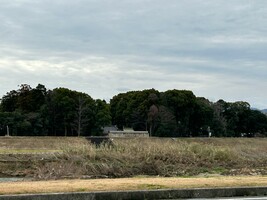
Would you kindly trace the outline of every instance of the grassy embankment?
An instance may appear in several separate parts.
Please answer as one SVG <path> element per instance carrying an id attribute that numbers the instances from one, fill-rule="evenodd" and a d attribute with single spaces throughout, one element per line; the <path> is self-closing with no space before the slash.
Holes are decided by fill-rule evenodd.
<path id="1" fill-rule="evenodd" d="M 111 144 L 102 145 L 98 147 L 91 144 L 83 138 L 23 137 L 19 138 L 13 137 L 10 138 L 0 137 L 0 176 L 21 176 L 32 177 L 39 180 L 70 178 L 75 178 L 132 177 L 140 175 L 163 176 L 193 176 L 201 174 L 234 175 L 267 175 L 267 139 L 263 138 L 196 138 L 178 139 L 174 140 L 170 139 L 159 139 L 155 138 L 145 139 L 114 139 Z"/>

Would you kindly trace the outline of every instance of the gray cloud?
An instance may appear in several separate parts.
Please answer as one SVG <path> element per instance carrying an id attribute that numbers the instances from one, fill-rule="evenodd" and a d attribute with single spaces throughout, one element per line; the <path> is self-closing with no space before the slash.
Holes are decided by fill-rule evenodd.
<path id="1" fill-rule="evenodd" d="M 65 87 L 89 93 L 94 98 L 109 98 L 121 91 L 143 89 L 152 87 L 162 91 L 173 88 L 193 90 L 196 95 L 207 97 L 214 101 L 222 98 L 229 101 L 242 100 L 248 101 L 254 106 L 261 108 L 267 107 L 266 102 L 267 95 L 263 94 L 267 73 L 267 58 L 265 54 L 267 47 L 266 25 L 267 13 L 267 2 L 263 0 L 171 0 L 167 1 L 159 0 L 78 0 L 74 1 L 66 0 L 12 0 L 0 0 L 0 65 L 0 95 L 4 94 L 22 83 L 28 83 L 34 86 L 41 82 L 50 88 L 59 87 Z"/>

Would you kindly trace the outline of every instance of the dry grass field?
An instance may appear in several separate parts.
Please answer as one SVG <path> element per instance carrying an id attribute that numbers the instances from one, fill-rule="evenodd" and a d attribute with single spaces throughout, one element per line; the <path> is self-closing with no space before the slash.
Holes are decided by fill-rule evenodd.
<path id="1" fill-rule="evenodd" d="M 108 179 L 74 180 L 63 180 L 28 182 L 22 182 L 0 183 L 0 195 L 7 194 L 15 194 L 38 193 L 44 193 L 67 192 L 75 192 L 98 191 L 123 191 L 128 190 L 171 189 L 196 188 L 210 188 L 223 187 L 227 187 L 258 186 L 267 186 L 267 177 L 263 177 L 255 176 L 246 177 L 242 176 L 243 177 L 208 177 L 204 178 L 202 177 L 180 178 L 171 177 L 167 178 L 157 177 L 142 177 L 130 178 Z"/>
<path id="2" fill-rule="evenodd" d="M 131 177 L 142 175 L 169 177 L 184 177 L 209 174 L 221 175 L 225 176 L 230 175 L 245 175 L 254 176 L 267 174 L 267 138 L 183 138 L 175 139 L 153 138 L 143 139 L 139 138 L 125 139 L 115 139 L 111 142 L 97 146 L 91 143 L 84 138 L 56 137 L 0 137 L 0 177 L 6 177 L 15 176 L 32 178 L 38 180 L 44 180 L 86 178 L 108 178 Z"/>

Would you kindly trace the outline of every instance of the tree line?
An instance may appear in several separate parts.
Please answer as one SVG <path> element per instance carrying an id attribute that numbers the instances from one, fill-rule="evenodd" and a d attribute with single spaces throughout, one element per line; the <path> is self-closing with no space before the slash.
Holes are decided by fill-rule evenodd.
<path id="1" fill-rule="evenodd" d="M 8 126 L 13 136 L 22 136 L 26 135 L 37 136 L 70 136 L 93 135 L 101 134 L 101 127 L 111 123 L 110 109 L 109 105 L 103 100 L 97 99 L 95 100 L 85 93 L 75 91 L 65 88 L 56 88 L 48 91 L 44 85 L 40 84 L 35 88 L 31 88 L 31 86 L 23 83 L 18 90 L 12 90 L 2 97 L 0 107 L 0 127 L 2 136 L 6 130 L 6 126 Z"/>
<path id="2" fill-rule="evenodd" d="M 27 84 L 23 84 L 16 90 L 12 90 L 2 97 L 0 107 L 0 135 L 5 135 L 7 125 L 12 136 L 80 136 L 103 135 L 102 129 L 106 126 L 116 126 L 121 130 L 125 127 L 131 127 L 135 130 L 147 130 L 151 136 L 164 137 L 194 137 L 203 136 L 230 137 L 251 136 L 259 135 L 263 136 L 267 136 L 267 116 L 257 110 L 251 109 L 249 103 L 241 101 L 235 102 L 227 102 L 223 100 L 212 102 L 203 97 L 196 97 L 192 91 L 184 90 L 169 90 L 164 92 L 160 92 L 154 89 L 139 91 L 131 91 L 114 96 L 108 104 L 105 100 L 94 99 L 85 93 L 75 91 L 65 88 L 56 88 L 52 90 L 48 90 L 44 85 L 39 84 L 34 88 Z"/>

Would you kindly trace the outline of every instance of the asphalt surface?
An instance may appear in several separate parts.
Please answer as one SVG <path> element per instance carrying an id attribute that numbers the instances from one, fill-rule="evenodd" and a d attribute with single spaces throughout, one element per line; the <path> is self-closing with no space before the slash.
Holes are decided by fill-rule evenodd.
<path id="1" fill-rule="evenodd" d="M 204 198 L 208 200 L 214 199 L 219 200 L 267 200 L 267 196 L 265 197 L 234 197 L 228 198 L 230 197 L 220 198 L 212 198 L 210 199 Z M 183 199 L 186 200 L 203 200 L 203 198 L 201 199 Z"/>
<path id="2" fill-rule="evenodd" d="M 206 199 L 227 200 L 267 200 L 267 187 L 242 187 L 238 188 L 217 188 L 195 189 L 167 190 L 152 190 L 130 191 L 123 191 L 101 192 L 80 192 L 66 193 L 32 194 L 4 195 L 0 195 L 0 200 L 64 200 L 74 200 L 72 199 L 81 200 L 89 199 L 94 200 L 104 200 L 108 199 L 112 200 L 123 199 L 163 199 L 167 200 L 169 199 L 200 200 Z M 238 197 L 232 197 L 236 195 Z M 220 196 L 225 196 L 223 197 L 218 197 Z M 226 196 L 231 196 L 229 197 L 224 197 Z"/>

